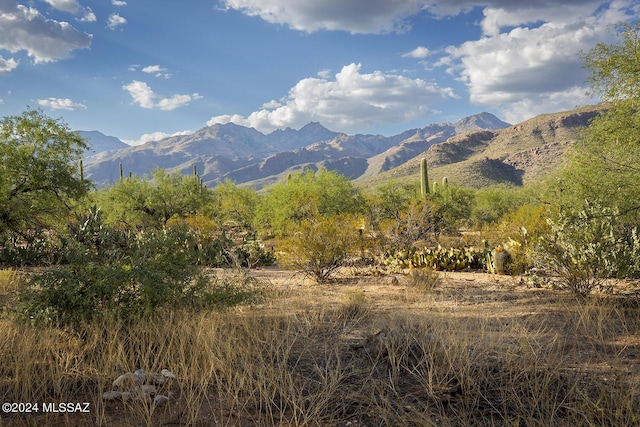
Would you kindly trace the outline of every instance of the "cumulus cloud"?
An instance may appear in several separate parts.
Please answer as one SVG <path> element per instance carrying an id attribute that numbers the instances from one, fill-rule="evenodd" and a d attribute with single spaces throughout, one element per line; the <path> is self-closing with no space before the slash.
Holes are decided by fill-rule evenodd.
<path id="1" fill-rule="evenodd" d="M 116 13 L 113 13 L 109 16 L 107 24 L 108 28 L 113 30 L 117 28 L 119 26 L 123 25 L 127 22 L 125 18 Z"/>
<path id="2" fill-rule="evenodd" d="M 590 8 L 574 4 L 576 13 L 580 11 L 581 15 L 561 14 L 565 19 L 559 20 L 550 17 L 549 21 L 533 27 L 518 26 L 505 32 L 499 32 L 503 26 L 510 26 L 528 18 L 524 15 L 502 11 L 484 10 L 485 19 L 491 19 L 490 24 L 482 23 L 486 36 L 478 40 L 466 42 L 459 46 L 447 48 L 448 56 L 440 62 L 450 66 L 450 71 L 467 85 L 471 102 L 499 109 L 508 121 L 517 122 L 547 111 L 573 108 L 586 100 L 585 93 L 586 72 L 578 53 L 589 49 L 598 42 L 607 40 L 610 36 L 609 32 L 611 25 L 625 19 L 624 9 L 630 4 L 625 1 L 613 1 L 602 9 L 592 3 Z"/>
<path id="3" fill-rule="evenodd" d="M 321 30 L 342 30 L 354 33 L 384 33 L 407 30 L 408 25 L 404 18 L 416 13 L 429 2 L 422 0 L 398 0 L 394 1 L 382 0 L 326 0 L 322 1 L 312 0 L 222 0 L 221 2 L 225 8 L 238 10 L 250 16 L 258 16 L 268 22 L 286 25 L 297 30 L 311 32 Z"/>
<path id="4" fill-rule="evenodd" d="M 415 119 L 426 118 L 431 114 L 430 105 L 445 98 L 456 98 L 451 88 L 443 88 L 420 79 L 411 79 L 397 74 L 388 74 L 378 71 L 368 74 L 361 73 L 361 64 L 351 64 L 343 67 L 341 71 L 335 75 L 335 80 L 320 78 L 307 78 L 298 82 L 281 101 L 272 101 L 263 105 L 262 109 L 251 113 L 247 118 L 240 115 L 223 115 L 212 117 L 206 124 L 229 123 L 252 127 L 264 132 L 269 132 L 279 128 L 293 127 L 298 128 L 311 121 L 319 121 L 333 129 L 345 132 L 359 131 L 380 123 L 390 123 L 401 124 Z"/>
<path id="5" fill-rule="evenodd" d="M 91 45 L 92 35 L 80 32 L 68 23 L 49 19 L 42 15 L 37 9 L 18 4 L 13 1 L 0 1 L 0 50 L 5 50 L 14 53 L 24 50 L 37 63 L 48 62 L 68 58 L 73 50 L 87 48 Z"/>
<path id="6" fill-rule="evenodd" d="M 55 98 L 51 97 L 46 99 L 40 99 L 37 101 L 39 105 L 54 110 L 69 110 L 67 111 L 84 110 L 88 108 L 83 104 L 74 102 L 70 99 L 66 98 Z"/>
<path id="7" fill-rule="evenodd" d="M 7 59 L 3 58 L 0 54 L 0 74 L 5 74 L 10 72 L 18 66 L 19 62 L 12 58 Z"/>
<path id="8" fill-rule="evenodd" d="M 87 22 L 96 22 L 96 16 L 89 7 L 84 7 L 76 0 L 43 0 L 47 3 L 53 8 L 57 10 L 62 11 L 76 15 L 81 15 L 80 21 Z"/>
<path id="9" fill-rule="evenodd" d="M 561 10 L 563 15 L 578 13 L 602 2 L 598 0 L 566 0 L 562 2 L 555 0 L 371 0 L 326 0 L 321 2 L 316 0 L 220 0 L 224 8 L 237 10 L 250 16 L 257 16 L 268 22 L 285 25 L 296 30 L 311 32 L 321 30 L 340 30 L 355 33 L 377 33 L 400 32 L 410 29 L 410 18 L 423 11 L 438 17 L 454 16 L 477 7 L 487 8 L 492 11 L 485 21 L 485 31 L 492 31 L 497 26 L 517 25 L 521 23 L 531 22 L 532 16 L 543 20 L 557 16 L 556 11 Z"/>
<path id="10" fill-rule="evenodd" d="M 117 6 L 125 6 L 127 5 L 126 1 L 114 0 L 112 0 L 111 3 L 112 5 Z"/>
<path id="11" fill-rule="evenodd" d="M 187 105 L 193 100 L 201 99 L 202 97 L 197 93 L 186 95 L 177 94 L 170 97 L 164 97 L 155 93 L 147 83 L 135 80 L 130 83 L 121 87 L 131 95 L 133 102 L 146 109 L 150 109 L 157 108 L 161 110 L 170 111 Z"/>

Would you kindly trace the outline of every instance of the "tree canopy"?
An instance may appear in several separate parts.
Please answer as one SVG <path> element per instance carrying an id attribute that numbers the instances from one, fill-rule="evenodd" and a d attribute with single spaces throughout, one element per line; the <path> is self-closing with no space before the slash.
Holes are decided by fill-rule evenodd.
<path id="1" fill-rule="evenodd" d="M 585 66 L 590 71 L 589 80 L 593 94 L 601 96 L 606 103 L 603 112 L 593 120 L 572 154 L 570 165 L 563 171 L 556 188 L 565 202 L 574 205 L 580 205 L 586 200 L 592 200 L 606 206 L 617 207 L 622 215 L 633 213 L 640 209 L 640 24 L 633 26 L 627 24 L 619 26 L 616 34 L 617 42 L 613 44 L 600 43 L 583 55 Z"/>
<path id="2" fill-rule="evenodd" d="M 4 117 L 0 123 L 0 233 L 11 232 L 27 239 L 34 231 L 51 226 L 68 209 L 70 201 L 80 199 L 88 191 L 88 184 L 79 178 L 78 161 L 86 147 L 86 143 L 76 132 L 72 132 L 62 120 L 52 119 L 39 110 L 29 109 L 20 115 Z"/>

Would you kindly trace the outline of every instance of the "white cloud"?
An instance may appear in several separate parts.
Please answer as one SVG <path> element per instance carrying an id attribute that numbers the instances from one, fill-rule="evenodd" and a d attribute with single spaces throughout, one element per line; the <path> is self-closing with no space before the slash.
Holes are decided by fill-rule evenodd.
<path id="1" fill-rule="evenodd" d="M 168 137 L 189 135 L 194 132 L 190 130 L 186 130 L 173 133 L 156 132 L 144 134 L 136 140 L 122 140 L 127 144 L 133 146 L 143 145 L 148 142 L 154 141 L 158 141 Z"/>
<path id="2" fill-rule="evenodd" d="M 89 7 L 84 7 L 76 0 L 43 0 L 47 3 L 52 7 L 57 10 L 67 12 L 76 15 L 81 15 L 80 21 L 85 22 L 96 22 L 96 16 Z"/>
<path id="3" fill-rule="evenodd" d="M 127 4 L 127 2 L 125 1 L 116 0 L 112 0 L 111 3 L 112 5 L 117 6 L 126 6 Z"/>
<path id="4" fill-rule="evenodd" d="M 431 53 L 428 48 L 422 46 L 418 46 L 413 50 L 404 54 L 400 55 L 403 57 L 409 57 L 419 59 L 423 59 L 425 58 Z"/>
<path id="5" fill-rule="evenodd" d="M 118 27 L 118 26 L 123 25 L 127 22 L 125 18 L 116 13 L 112 13 L 109 17 L 108 19 L 108 23 L 107 24 L 108 28 L 113 30 Z"/>
<path id="6" fill-rule="evenodd" d="M 151 109 L 156 108 L 167 111 L 173 110 L 187 105 L 193 100 L 201 99 L 203 97 L 196 93 L 189 95 L 182 95 L 178 94 L 167 98 L 157 94 L 153 91 L 149 85 L 144 82 L 135 80 L 128 84 L 121 87 L 128 92 L 133 99 L 133 102 L 146 109 Z"/>
<path id="7" fill-rule="evenodd" d="M 587 11 L 595 10 L 605 0 L 565 0 L 561 2 L 553 0 L 366 0 L 221 0 L 222 8 L 238 10 L 249 16 L 257 16 L 270 23 L 285 25 L 296 30 L 311 32 L 322 30 L 339 30 L 354 33 L 377 33 L 402 32 L 410 28 L 410 18 L 424 10 L 437 17 L 455 16 L 479 7 L 486 8 L 486 15 L 482 25 L 486 34 L 496 35 L 496 29 L 524 24 L 556 20 L 560 17 L 582 16 Z"/>
<path id="8" fill-rule="evenodd" d="M 14 53 L 24 50 L 37 63 L 48 62 L 68 58 L 73 50 L 87 48 L 91 45 L 92 35 L 80 32 L 68 23 L 47 19 L 37 9 L 18 4 L 16 2 L 2 0 L 0 4 L 0 50 L 5 50 Z"/>
<path id="9" fill-rule="evenodd" d="M 321 30 L 342 30 L 354 33 L 383 33 L 407 30 L 407 24 L 404 18 L 417 12 L 429 2 L 422 0 L 326 0 L 322 1 L 312 0 L 221 0 L 224 7 L 241 11 L 250 16 L 258 16 L 268 22 L 286 25 L 297 30 L 311 32 Z"/>
<path id="10" fill-rule="evenodd" d="M 549 21 L 532 28 L 519 26 L 501 34 L 500 29 L 530 19 L 523 15 L 485 10 L 485 18 L 492 21 L 488 24 L 483 21 L 482 25 L 488 35 L 478 40 L 470 41 L 447 49 L 449 56 L 442 59 L 439 64 L 451 66 L 449 70 L 468 86 L 470 102 L 499 109 L 507 120 L 514 122 L 525 120 L 539 113 L 572 108 L 585 101 L 585 88 L 586 73 L 579 55 L 599 42 L 608 40 L 610 26 L 624 19 L 624 8 L 630 3 L 623 1 L 614 1 L 599 10 L 597 5 L 591 4 L 591 8 L 575 5 L 574 13 L 580 11 L 581 15 L 561 14 L 557 8 L 555 13 L 566 18 L 557 21 L 550 17 Z"/>
<path id="11" fill-rule="evenodd" d="M 70 99 L 66 98 L 54 98 L 52 97 L 47 99 L 40 99 L 37 101 L 39 105 L 45 107 L 49 108 L 53 110 L 67 110 L 71 111 L 80 110 L 84 110 L 88 108 L 83 104 L 74 102 Z"/>
<path id="12" fill-rule="evenodd" d="M 147 74 L 152 74 L 156 77 L 169 78 L 171 77 L 171 74 L 167 72 L 167 69 L 159 66 L 160 65 L 150 65 L 152 66 L 147 66 L 143 68 L 142 67 L 142 72 L 149 73 Z"/>
<path id="13" fill-rule="evenodd" d="M 19 62 L 20 61 L 16 61 L 14 58 L 4 59 L 0 54 L 0 74 L 4 74 L 9 73 L 18 66 Z"/>
<path id="14" fill-rule="evenodd" d="M 318 121 L 335 130 L 346 132 L 360 131 L 380 123 L 404 123 L 415 119 L 426 118 L 431 114 L 430 106 L 438 100 L 456 97 L 450 88 L 443 88 L 420 79 L 411 79 L 400 75 L 388 74 L 378 71 L 368 74 L 360 73 L 361 64 L 351 64 L 343 67 L 341 71 L 335 75 L 335 80 L 316 78 L 307 78 L 298 82 L 280 102 L 271 101 L 258 110 L 245 117 L 238 115 L 224 115 L 213 117 L 208 121 L 207 125 L 232 122 L 236 124 L 255 128 L 264 132 L 287 127 L 298 128 L 311 121 Z"/>

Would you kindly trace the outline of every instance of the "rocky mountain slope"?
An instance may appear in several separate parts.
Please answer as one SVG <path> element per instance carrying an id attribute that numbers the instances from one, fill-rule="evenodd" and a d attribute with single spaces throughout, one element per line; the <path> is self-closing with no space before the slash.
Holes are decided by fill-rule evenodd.
<path id="1" fill-rule="evenodd" d="M 85 176 L 101 186 L 113 183 L 119 178 L 119 163 L 126 174 L 146 175 L 156 167 L 190 174 L 194 165 L 208 187 L 226 179 L 260 188 L 281 178 L 291 172 L 323 166 L 355 179 L 373 176 L 398 166 L 421 153 L 434 144 L 440 143 L 460 133 L 470 130 L 506 128 L 509 124 L 486 112 L 452 123 L 434 124 L 421 129 L 413 129 L 391 137 L 376 135 L 349 135 L 333 132 L 316 123 L 310 123 L 297 131 L 289 128 L 265 135 L 253 129 L 232 124 L 216 125 L 204 128 L 190 135 L 173 137 L 135 147 L 130 147 L 115 151 L 100 152 L 85 158 Z"/>
<path id="2" fill-rule="evenodd" d="M 357 184 L 363 187 L 374 186 L 386 180 L 393 179 L 400 181 L 416 180 L 418 175 L 420 159 L 426 157 L 429 167 L 429 175 L 432 181 L 437 181 L 446 176 L 450 182 L 460 185 L 479 188 L 484 186 L 501 183 L 519 185 L 535 181 L 560 165 L 567 150 L 580 136 L 589 123 L 605 107 L 599 105 L 585 107 L 574 110 L 538 116 L 516 125 L 500 130 L 472 131 L 452 137 L 443 143 L 433 145 L 423 152 L 397 167 L 370 177 L 362 177 Z"/>
<path id="3" fill-rule="evenodd" d="M 129 147 L 130 146 L 115 137 L 106 135 L 97 131 L 78 131 L 79 135 L 87 141 L 89 146 L 83 155 L 90 156 L 101 152 L 117 150 Z"/>

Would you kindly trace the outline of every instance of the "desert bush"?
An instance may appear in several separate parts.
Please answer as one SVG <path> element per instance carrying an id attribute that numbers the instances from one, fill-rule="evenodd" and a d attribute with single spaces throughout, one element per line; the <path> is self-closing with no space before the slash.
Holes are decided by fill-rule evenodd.
<path id="1" fill-rule="evenodd" d="M 219 286 L 213 284 L 203 270 L 195 266 L 198 258 L 198 251 L 187 229 L 153 230 L 125 236 L 120 232 L 102 224 L 99 210 L 93 210 L 73 227 L 68 237 L 67 256 L 68 263 L 31 276 L 20 295 L 22 317 L 32 322 L 42 322 L 76 327 L 84 323 L 112 317 L 129 321 L 139 318 L 152 316 L 159 310 L 167 308 L 174 309 L 215 307 L 234 305 L 248 296 L 226 283 Z"/>
<path id="2" fill-rule="evenodd" d="M 345 266 L 350 256 L 357 248 L 358 232 L 356 222 L 352 216 L 337 216 L 332 218 L 312 219 L 303 221 L 298 224 L 291 224 L 288 235 L 278 241 L 277 247 L 278 253 L 278 260 L 282 266 L 296 270 L 315 279 L 319 283 L 327 282 L 336 272 L 340 267 Z"/>
<path id="3" fill-rule="evenodd" d="M 274 184 L 260 200 L 256 207 L 256 221 L 263 233 L 281 236 L 286 234 L 291 223 L 298 223 L 316 217 L 329 217 L 337 215 L 360 213 L 363 209 L 363 197 L 348 178 L 335 172 L 321 168 L 316 172 L 311 169 L 306 169 L 300 173 L 291 175 L 287 180 Z"/>
<path id="4" fill-rule="evenodd" d="M 551 213 L 549 207 L 539 204 L 531 204 L 527 203 L 515 210 L 504 215 L 495 223 L 486 225 L 482 228 L 481 235 L 486 237 L 489 244 L 494 245 L 500 244 L 510 252 L 510 260 L 507 273 L 512 274 L 521 274 L 534 267 L 533 250 L 539 237 L 549 231 L 547 220 Z"/>
<path id="5" fill-rule="evenodd" d="M 631 230 L 620 229 L 617 224 L 618 210 L 586 203 L 580 211 L 561 212 L 555 217 L 548 220 L 549 232 L 539 238 L 536 247 L 536 262 L 540 267 L 558 275 L 565 286 L 577 294 L 586 295 L 599 286 L 608 278 L 637 277 L 640 272 L 640 239 L 635 228 Z"/>
<path id="6" fill-rule="evenodd" d="M 173 218 L 167 223 L 168 228 L 185 230 L 190 244 L 196 249 L 196 264 L 211 267 L 246 267 L 251 268 L 260 266 L 271 265 L 275 263 L 275 256 L 272 251 L 266 249 L 262 241 L 256 237 L 254 233 L 234 233 L 230 230 L 232 235 L 237 234 L 234 238 L 229 237 L 229 233 L 211 218 L 200 214 L 196 215 L 189 215 L 184 218 Z M 236 243 L 233 241 L 241 238 L 243 243 Z"/>

